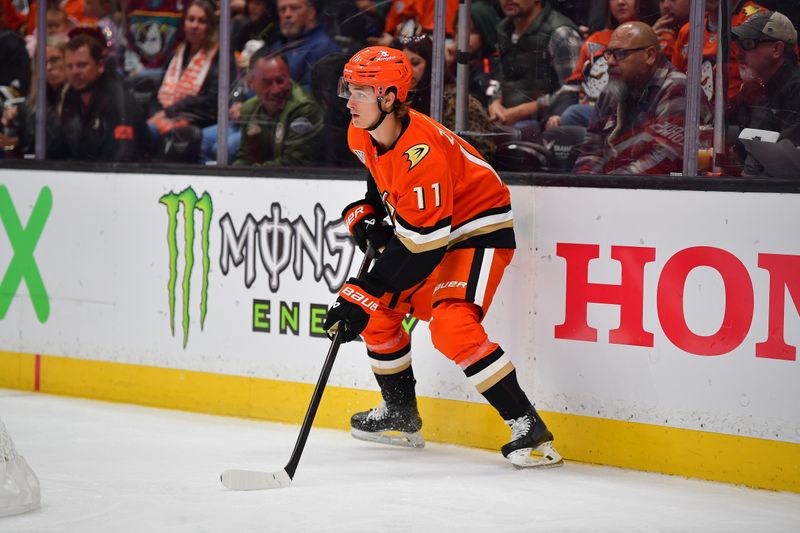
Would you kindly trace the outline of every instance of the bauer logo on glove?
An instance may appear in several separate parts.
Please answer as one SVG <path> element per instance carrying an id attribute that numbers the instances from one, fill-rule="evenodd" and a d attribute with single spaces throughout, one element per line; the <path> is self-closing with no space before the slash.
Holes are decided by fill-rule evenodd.
<path id="1" fill-rule="evenodd" d="M 379 297 L 363 286 L 363 282 L 352 277 L 342 288 L 336 301 L 329 310 L 323 326 L 331 338 L 335 335 L 338 329 L 343 327 L 344 331 L 341 342 L 348 342 L 353 340 L 365 329 L 371 314 L 377 311 L 379 307 Z"/>
<path id="2" fill-rule="evenodd" d="M 359 304 L 370 313 L 378 310 L 378 303 L 372 296 L 363 293 L 354 286 L 349 284 L 343 287 L 341 294 L 352 301 Z"/>

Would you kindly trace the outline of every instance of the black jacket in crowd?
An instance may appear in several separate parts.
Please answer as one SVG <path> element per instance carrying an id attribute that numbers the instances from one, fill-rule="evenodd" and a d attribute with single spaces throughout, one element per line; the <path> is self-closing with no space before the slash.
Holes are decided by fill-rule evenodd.
<path id="1" fill-rule="evenodd" d="M 132 97 L 124 88 L 122 81 L 105 72 L 89 90 L 92 96 L 88 106 L 84 105 L 79 92 L 71 88 L 65 92 L 60 120 L 53 138 L 48 140 L 48 158 L 90 161 L 131 161 L 135 157 L 144 129 L 138 117 Z"/>
<path id="2" fill-rule="evenodd" d="M 787 59 L 782 67 L 762 86 L 749 87 L 745 83 L 734 105 L 734 111 L 736 115 L 734 122 L 742 128 L 752 128 L 779 132 L 782 138 L 786 138 L 792 141 L 796 146 L 800 146 L 800 80 L 800 65 L 795 58 Z"/>
<path id="3" fill-rule="evenodd" d="M 32 75 L 31 64 L 25 45 L 24 39 L 17 33 L 11 30 L 0 27 L 0 63 L 0 85 L 13 86 L 25 96 L 29 93 Z"/>

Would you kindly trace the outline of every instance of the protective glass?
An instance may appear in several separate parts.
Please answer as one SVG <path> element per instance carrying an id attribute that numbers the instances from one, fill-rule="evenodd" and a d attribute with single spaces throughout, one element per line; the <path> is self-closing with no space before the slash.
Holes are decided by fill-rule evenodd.
<path id="1" fill-rule="evenodd" d="M 373 102 L 377 101 L 374 91 L 371 87 L 360 87 L 351 89 L 350 85 L 344 78 L 340 78 L 338 86 L 337 94 L 340 98 L 349 99 L 352 97 L 356 102 Z"/>

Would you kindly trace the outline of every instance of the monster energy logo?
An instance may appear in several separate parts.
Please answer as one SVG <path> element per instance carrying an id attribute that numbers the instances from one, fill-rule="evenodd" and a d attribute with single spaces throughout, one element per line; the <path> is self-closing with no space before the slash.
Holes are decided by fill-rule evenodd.
<path id="1" fill-rule="evenodd" d="M 27 225 L 23 227 L 10 195 L 6 186 L 0 186 L 0 219 L 5 229 L 14 253 L 0 284 L 0 321 L 4 318 L 17 291 L 23 280 L 25 280 L 37 318 L 42 324 L 49 318 L 50 306 L 49 298 L 33 254 L 51 211 L 53 202 L 52 193 L 49 187 L 42 188 L 30 215 Z"/>
<path id="2" fill-rule="evenodd" d="M 203 269 L 200 308 L 200 326 L 202 331 L 207 311 L 208 282 L 210 265 L 209 252 L 209 234 L 213 210 L 211 196 L 206 192 L 199 198 L 190 186 L 178 194 L 171 192 L 161 197 L 158 201 L 167 207 L 168 221 L 167 240 L 169 252 L 169 272 L 168 291 L 171 334 L 175 336 L 175 315 L 176 287 L 178 275 L 178 260 L 179 250 L 177 234 L 179 209 L 183 205 L 184 237 L 183 241 L 184 255 L 184 270 L 181 283 L 182 301 L 182 315 L 183 347 L 187 347 L 190 321 L 190 282 L 195 260 L 194 248 L 195 230 L 195 209 L 202 213 L 202 225 L 200 239 Z"/>

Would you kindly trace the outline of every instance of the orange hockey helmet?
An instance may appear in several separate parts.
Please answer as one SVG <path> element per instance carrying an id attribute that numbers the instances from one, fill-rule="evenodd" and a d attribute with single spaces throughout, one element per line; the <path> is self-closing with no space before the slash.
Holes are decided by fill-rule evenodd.
<path id="1" fill-rule="evenodd" d="M 342 80 L 347 84 L 351 83 L 373 87 L 378 98 L 382 98 L 390 88 L 395 87 L 397 98 L 400 102 L 405 102 L 410 88 L 412 76 L 412 70 L 410 62 L 402 51 L 384 46 L 371 46 L 363 49 L 354 55 L 345 65 Z"/>

